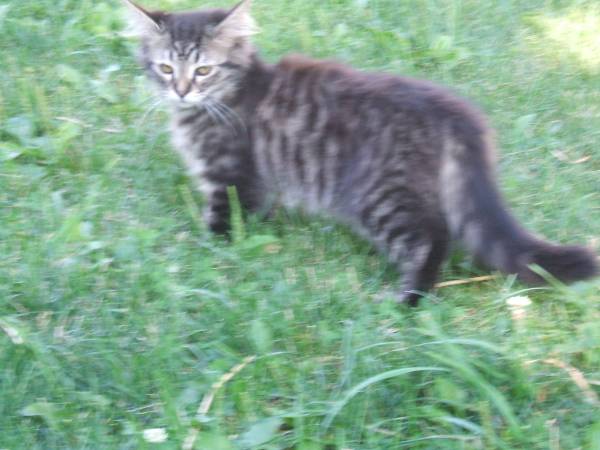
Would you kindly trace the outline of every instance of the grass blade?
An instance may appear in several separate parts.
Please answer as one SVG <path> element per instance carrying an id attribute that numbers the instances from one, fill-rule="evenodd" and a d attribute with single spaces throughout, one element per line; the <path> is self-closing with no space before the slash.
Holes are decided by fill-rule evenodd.
<path id="1" fill-rule="evenodd" d="M 433 353 L 427 353 L 430 357 L 456 370 L 464 380 L 468 382 L 482 392 L 486 397 L 498 410 L 508 423 L 513 431 L 519 436 L 521 433 L 518 421 L 505 397 L 494 387 L 487 382 L 480 374 L 461 358 L 456 358 L 452 354 L 452 358 Z"/>
<path id="2" fill-rule="evenodd" d="M 336 402 L 323 421 L 321 427 L 323 432 L 327 430 L 336 417 L 349 401 L 353 399 L 357 395 L 369 387 L 382 381 L 392 378 L 418 372 L 444 372 L 448 370 L 446 369 L 435 367 L 410 367 L 408 368 L 398 369 L 387 371 L 371 377 L 365 380 L 352 388 L 346 393 L 342 399 Z"/>

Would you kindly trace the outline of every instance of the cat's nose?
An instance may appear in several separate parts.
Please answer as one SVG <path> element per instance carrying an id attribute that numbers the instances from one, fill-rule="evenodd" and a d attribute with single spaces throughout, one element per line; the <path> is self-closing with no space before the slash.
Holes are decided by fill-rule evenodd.
<path id="1" fill-rule="evenodd" d="M 178 80 L 174 85 L 174 90 L 181 99 L 182 99 L 190 92 L 191 88 L 191 83 L 186 80 Z"/>

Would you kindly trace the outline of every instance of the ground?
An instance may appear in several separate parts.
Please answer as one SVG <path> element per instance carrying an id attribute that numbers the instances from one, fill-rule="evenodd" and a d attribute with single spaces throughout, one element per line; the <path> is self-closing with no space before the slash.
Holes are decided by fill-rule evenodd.
<path id="1" fill-rule="evenodd" d="M 209 236 L 199 216 L 202 202 L 169 146 L 166 113 L 157 105 L 132 56 L 135 43 L 123 37 L 120 1 L 64 0 L 2 0 L 0 4 L 0 449 L 176 449 L 191 435 L 197 449 L 329 449 L 600 449 L 600 281 L 531 290 L 508 277 L 436 290 L 418 310 L 399 307 L 392 302 L 398 275 L 367 244 L 329 221 L 282 215 L 268 223 L 238 220 L 232 244 Z M 263 29 L 256 42 L 271 62 L 291 51 L 341 60 L 361 68 L 405 74 L 442 82 L 483 107 L 498 133 L 500 186 L 517 216 L 531 229 L 555 241 L 588 243 L 598 251 L 600 223 L 600 11 L 595 1 L 373 0 L 255 0 L 255 14 Z M 457 252 L 443 274 L 443 281 L 486 275 Z M 146 0 L 149 7 L 184 8 L 217 3 L 213 1 Z M 531 305 L 511 308 L 506 299 L 526 295 Z"/>

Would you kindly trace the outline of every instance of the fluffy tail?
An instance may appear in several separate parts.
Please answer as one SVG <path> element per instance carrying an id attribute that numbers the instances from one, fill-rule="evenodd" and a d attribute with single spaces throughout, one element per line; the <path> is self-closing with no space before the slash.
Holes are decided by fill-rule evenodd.
<path id="1" fill-rule="evenodd" d="M 584 247 L 574 246 L 562 246 L 545 242 L 529 233 L 519 224 L 506 207 L 495 185 L 492 166 L 489 155 L 492 151 L 483 133 L 475 133 L 471 130 L 469 136 L 461 140 L 464 144 L 450 146 L 445 151 L 442 163 L 440 191 L 448 224 L 453 237 L 460 240 L 475 257 L 486 265 L 510 274 L 517 274 L 520 279 L 531 284 L 541 284 L 545 280 L 531 269 L 531 265 L 539 266 L 558 280 L 568 283 L 593 277 L 599 274 L 598 259 L 592 251 Z"/>

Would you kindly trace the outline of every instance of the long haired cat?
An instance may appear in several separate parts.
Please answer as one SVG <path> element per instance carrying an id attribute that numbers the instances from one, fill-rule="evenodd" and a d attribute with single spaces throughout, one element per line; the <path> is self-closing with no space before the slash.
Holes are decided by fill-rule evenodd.
<path id="1" fill-rule="evenodd" d="M 570 282 L 591 277 L 599 272 L 595 254 L 583 247 L 554 245 L 538 239 L 521 227 L 505 207 L 494 181 L 494 147 L 490 130 L 478 110 L 443 88 L 427 82 L 383 74 L 360 72 L 339 64 L 290 55 L 274 66 L 260 60 L 249 39 L 257 30 L 250 13 L 250 0 L 245 0 L 230 10 L 217 9 L 175 13 L 147 10 L 127 0 L 132 14 L 131 25 L 141 40 L 140 59 L 147 72 L 173 104 L 172 140 L 206 199 L 205 216 L 209 228 L 216 233 L 227 233 L 230 214 L 227 187 L 236 186 L 241 204 L 249 211 L 265 210 L 275 203 L 313 213 L 329 215 L 352 226 L 399 266 L 403 279 L 399 300 L 415 305 L 421 295 L 433 286 L 452 239 L 458 239 L 479 261 L 533 284 L 544 281 L 530 266 L 535 264 L 559 280 Z"/>

